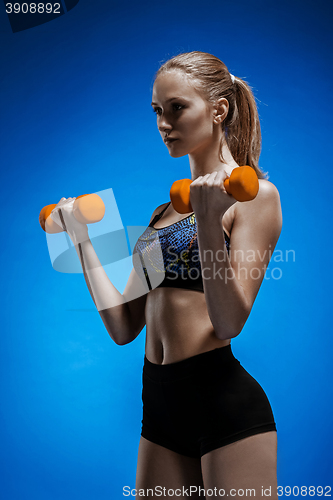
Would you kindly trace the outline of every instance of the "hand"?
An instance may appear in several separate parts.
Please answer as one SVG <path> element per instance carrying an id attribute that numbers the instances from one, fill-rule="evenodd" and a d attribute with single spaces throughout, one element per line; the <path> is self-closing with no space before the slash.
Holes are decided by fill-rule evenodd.
<path id="1" fill-rule="evenodd" d="M 75 217 L 73 211 L 73 206 L 76 198 L 61 198 L 61 199 L 54 209 L 52 210 L 50 215 L 51 219 L 64 229 L 70 237 L 74 245 L 81 243 L 89 239 L 88 230 L 87 225 L 79 222 Z"/>
<path id="2" fill-rule="evenodd" d="M 227 193 L 224 187 L 224 180 L 230 176 L 224 171 L 215 171 L 204 176 L 200 176 L 190 184 L 190 202 L 197 218 L 203 217 L 206 218 L 211 217 L 212 214 L 217 214 L 222 217 L 223 215 L 237 200 Z"/>

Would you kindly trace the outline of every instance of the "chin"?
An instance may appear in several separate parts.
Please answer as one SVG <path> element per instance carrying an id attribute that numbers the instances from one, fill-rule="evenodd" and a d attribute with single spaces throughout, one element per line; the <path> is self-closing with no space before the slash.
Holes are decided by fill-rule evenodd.
<path id="1" fill-rule="evenodd" d="M 175 149 L 171 149 L 170 147 L 169 152 L 170 156 L 174 158 L 177 158 L 185 156 L 188 154 L 188 151 L 183 151 Z"/>
<path id="2" fill-rule="evenodd" d="M 178 153 L 174 152 L 169 152 L 170 156 L 173 158 L 177 158 L 182 157 L 186 155 L 188 154 L 186 153 L 182 153 L 176 152 Z"/>

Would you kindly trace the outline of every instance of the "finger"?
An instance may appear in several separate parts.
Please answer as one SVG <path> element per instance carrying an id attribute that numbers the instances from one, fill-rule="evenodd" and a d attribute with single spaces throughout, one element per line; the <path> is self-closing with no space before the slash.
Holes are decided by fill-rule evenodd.
<path id="1" fill-rule="evenodd" d="M 198 176 L 190 185 L 191 187 L 194 183 L 195 184 L 199 183 L 202 178 L 202 176 Z"/>
<path id="2" fill-rule="evenodd" d="M 66 207 L 70 209 L 73 207 L 74 203 L 75 200 L 72 198 L 68 198 L 65 203 L 64 205 L 64 209 Z"/>
<path id="3" fill-rule="evenodd" d="M 214 173 L 215 172 L 207 174 L 202 178 L 202 184 L 207 185 L 211 185 L 211 178 Z"/>
<path id="4" fill-rule="evenodd" d="M 219 173 L 218 171 L 213 171 L 215 172 L 212 172 L 207 180 L 207 185 L 214 185 L 215 183 L 215 181 Z"/>
<path id="5" fill-rule="evenodd" d="M 219 171 L 215 177 L 214 181 L 214 185 L 223 185 L 223 184 L 225 177 L 225 173 L 223 171 Z"/>
<path id="6" fill-rule="evenodd" d="M 55 223 L 60 224 L 60 218 L 57 212 L 52 211 L 49 216 L 50 217 L 52 221 L 57 222 Z"/>

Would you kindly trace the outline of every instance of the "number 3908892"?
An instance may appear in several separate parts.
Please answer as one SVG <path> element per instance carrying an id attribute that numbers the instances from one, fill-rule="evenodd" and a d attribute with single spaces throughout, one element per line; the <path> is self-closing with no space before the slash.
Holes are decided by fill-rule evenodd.
<path id="1" fill-rule="evenodd" d="M 22 4 L 16 3 L 6 3 L 6 13 L 10 14 L 15 13 L 28 13 L 32 14 L 39 13 L 46 13 L 61 14 L 60 7 L 60 3 L 32 3 L 23 3 Z"/>

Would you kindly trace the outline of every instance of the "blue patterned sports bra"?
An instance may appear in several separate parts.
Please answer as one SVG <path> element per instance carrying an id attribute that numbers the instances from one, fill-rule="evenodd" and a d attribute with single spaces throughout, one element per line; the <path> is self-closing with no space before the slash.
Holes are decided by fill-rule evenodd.
<path id="1" fill-rule="evenodd" d="M 203 292 L 203 284 L 201 270 L 199 249 L 197 241 L 197 227 L 194 213 L 183 219 L 175 223 L 160 229 L 152 227 L 161 217 L 171 202 L 163 209 L 161 213 L 156 215 L 142 235 L 139 237 L 133 250 L 133 267 L 145 285 L 148 285 L 149 290 L 162 287 L 169 287 L 191 289 Z M 229 254 L 230 241 L 228 236 L 224 230 L 226 247 Z"/>

